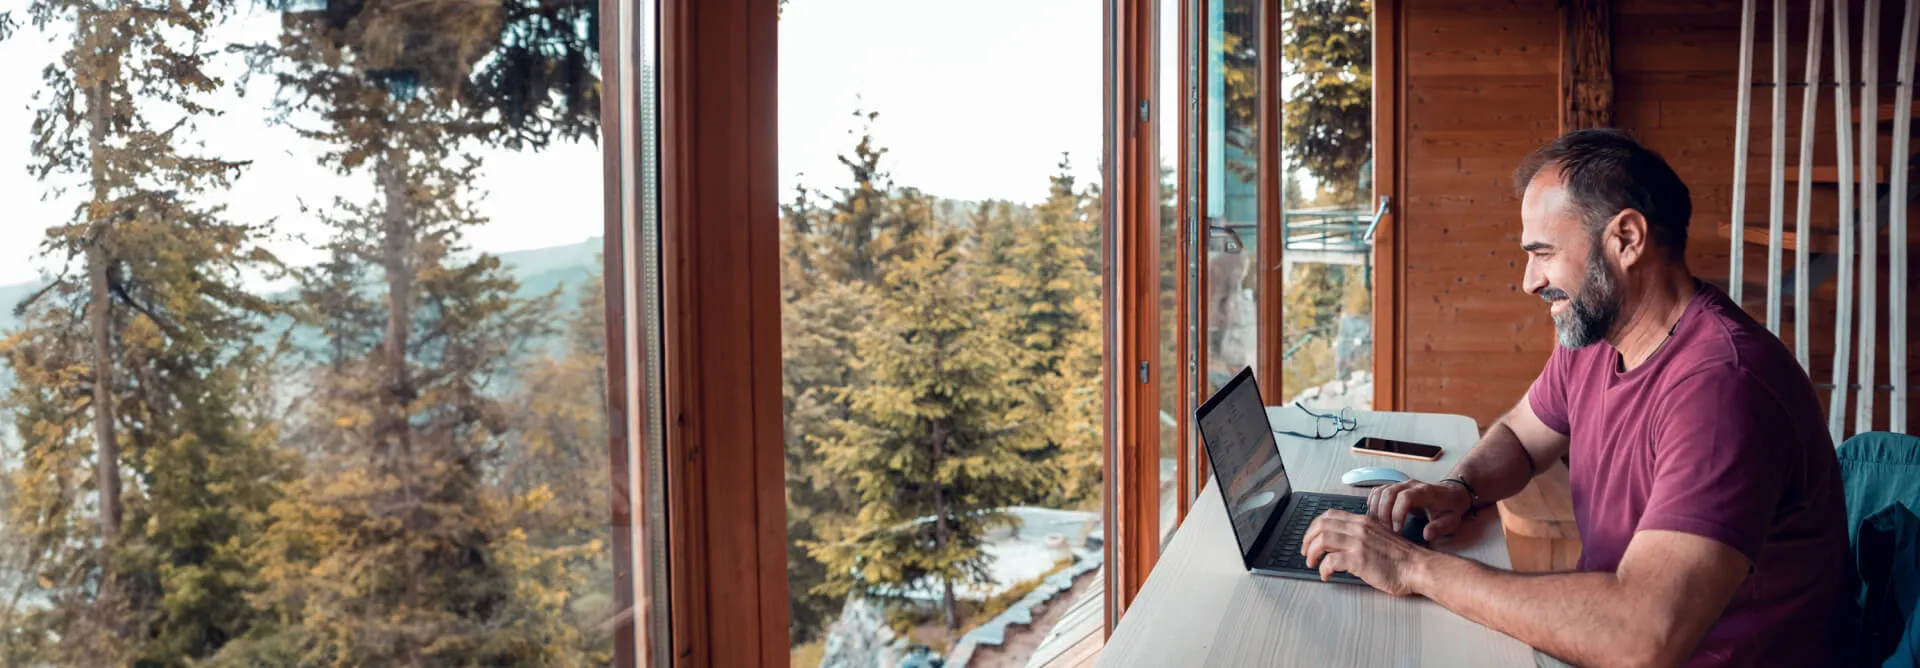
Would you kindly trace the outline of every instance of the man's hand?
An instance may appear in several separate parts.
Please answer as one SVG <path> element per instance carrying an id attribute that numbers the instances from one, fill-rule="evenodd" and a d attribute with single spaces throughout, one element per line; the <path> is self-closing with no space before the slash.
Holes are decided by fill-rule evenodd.
<path id="1" fill-rule="evenodd" d="M 1374 488 L 1368 495 L 1368 515 L 1397 532 L 1404 526 L 1407 517 L 1413 510 L 1425 510 L 1429 520 L 1423 535 L 1428 542 L 1450 535 L 1459 529 L 1471 505 L 1471 494 L 1463 487 L 1452 483 L 1431 484 L 1415 480 Z"/>
<path id="2" fill-rule="evenodd" d="M 1307 565 L 1320 571 L 1324 582 L 1336 571 L 1344 571 L 1359 577 L 1376 589 L 1395 596 L 1415 594 L 1411 576 L 1420 559 L 1431 552 L 1411 543 L 1380 521 L 1364 516 L 1330 509 L 1311 524 L 1302 543 Z"/>

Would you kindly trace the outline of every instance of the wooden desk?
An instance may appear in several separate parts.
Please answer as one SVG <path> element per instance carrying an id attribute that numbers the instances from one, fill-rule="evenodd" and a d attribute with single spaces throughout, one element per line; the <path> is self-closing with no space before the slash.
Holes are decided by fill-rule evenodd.
<path id="1" fill-rule="evenodd" d="M 1251 575 L 1245 570 L 1216 485 L 1209 481 L 1101 654 L 1101 666 L 1533 666 L 1532 649 L 1508 636 L 1489 630 L 1420 597 L 1393 598 L 1367 587 Z M 1322 441 L 1275 435 L 1292 485 L 1296 490 L 1365 494 L 1339 483 L 1340 475 L 1356 466 L 1392 466 L 1419 479 L 1438 480 L 1478 440 L 1476 424 L 1466 416 L 1359 412 L 1357 431 Z M 1438 548 L 1502 568 L 1510 566 L 1497 513 L 1484 511 Z M 1440 461 L 1426 462 L 1351 453 L 1351 444 L 1367 435 L 1439 444 L 1447 449 Z M 1268 407 L 1269 420 L 1275 428 L 1312 432 L 1311 422 L 1296 407 Z"/>

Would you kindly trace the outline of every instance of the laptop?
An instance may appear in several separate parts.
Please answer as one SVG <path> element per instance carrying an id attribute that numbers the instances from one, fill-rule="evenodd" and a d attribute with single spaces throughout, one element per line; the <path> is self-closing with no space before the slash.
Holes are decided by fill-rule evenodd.
<path id="1" fill-rule="evenodd" d="M 1196 421 L 1247 570 L 1255 574 L 1320 581 L 1319 571 L 1309 568 L 1301 551 L 1302 539 L 1312 521 L 1331 508 L 1359 514 L 1366 513 L 1366 497 L 1292 491 L 1251 367 L 1244 369 L 1197 410 Z M 1338 583 L 1365 584 L 1360 578 L 1338 571 L 1330 578 Z M 1412 516 L 1403 535 L 1419 535 Z"/>

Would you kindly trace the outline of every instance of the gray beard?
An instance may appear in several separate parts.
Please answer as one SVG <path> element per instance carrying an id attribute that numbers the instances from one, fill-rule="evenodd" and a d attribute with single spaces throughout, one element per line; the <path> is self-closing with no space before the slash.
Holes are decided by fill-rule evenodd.
<path id="1" fill-rule="evenodd" d="M 1612 329 L 1620 310 L 1619 296 L 1614 281 L 1597 246 L 1589 256 L 1587 276 L 1578 293 L 1569 300 L 1569 310 L 1553 316 L 1558 342 L 1567 349 L 1580 349 L 1602 341 Z M 1551 299 L 1565 296 L 1564 292 L 1543 295 Z"/>

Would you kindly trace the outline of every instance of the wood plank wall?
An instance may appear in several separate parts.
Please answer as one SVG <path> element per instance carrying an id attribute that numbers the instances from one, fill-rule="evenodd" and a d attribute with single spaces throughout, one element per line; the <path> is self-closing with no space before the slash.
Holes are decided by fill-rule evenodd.
<path id="1" fill-rule="evenodd" d="M 1552 349 L 1552 325 L 1544 305 L 1519 288 L 1525 260 L 1519 248 L 1518 200 L 1513 197 L 1509 174 L 1521 156 L 1554 137 L 1558 128 L 1559 14 L 1554 0 L 1423 0 L 1404 7 L 1403 168 L 1405 172 L 1399 231 L 1405 235 L 1403 293 L 1405 410 L 1467 414 L 1485 425 L 1520 398 Z"/>
<path id="2" fill-rule="evenodd" d="M 1462 413 L 1485 425 L 1520 399 L 1552 349 L 1552 325 L 1544 304 L 1520 290 L 1524 256 L 1519 250 L 1519 204 L 1510 182 L 1511 169 L 1527 152 L 1556 136 L 1558 112 L 1559 8 L 1553 0 L 1426 0 L 1405 8 L 1405 109 L 1402 162 L 1406 171 L 1400 232 L 1406 235 L 1402 311 L 1406 410 Z M 1692 191 L 1695 213 L 1689 233 L 1689 264 L 1703 279 L 1724 282 L 1729 244 L 1716 228 L 1730 216 L 1740 0 L 1616 0 L 1613 19 L 1615 123 L 1667 158 Z M 1755 89 L 1748 219 L 1765 221 L 1770 90 Z M 1830 301 L 1813 309 L 1815 381 L 1826 381 L 1832 349 Z M 1801 79 L 1805 53 L 1805 0 L 1795 0 L 1789 54 L 1790 78 Z M 1755 61 L 1756 79 L 1771 78 L 1770 3 L 1761 3 Z M 1747 246 L 1745 270 L 1751 281 L 1765 280 L 1764 247 Z M 1798 150 L 1799 88 L 1789 93 L 1789 151 Z M 1814 209 L 1833 219 L 1831 193 L 1815 193 Z M 1834 163 L 1831 138 L 1823 138 L 1815 163 Z M 1830 95 L 1819 116 L 1825 133 L 1831 133 Z M 1891 47 L 1882 57 L 1884 78 L 1893 76 Z M 1756 297 L 1749 310 L 1759 317 L 1765 309 Z M 1883 351 L 1879 381 L 1887 383 Z M 1881 45 L 1898 44 L 1895 33 Z"/>

